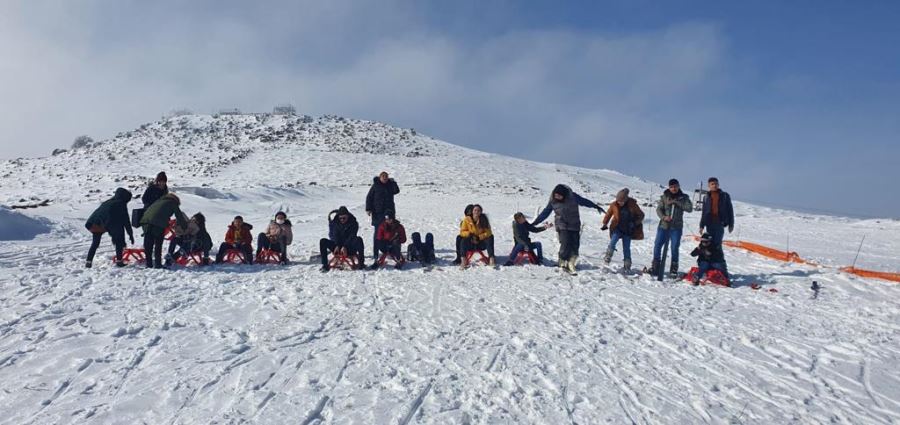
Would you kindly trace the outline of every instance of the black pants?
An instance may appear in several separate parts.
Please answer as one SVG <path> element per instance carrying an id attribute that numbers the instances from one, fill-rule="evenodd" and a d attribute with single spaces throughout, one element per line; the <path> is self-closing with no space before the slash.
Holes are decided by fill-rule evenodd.
<path id="1" fill-rule="evenodd" d="M 402 256 L 402 249 L 401 245 L 399 241 L 376 240 L 377 247 L 376 251 L 379 253 L 387 253 L 396 259 L 400 259 Z"/>
<path id="2" fill-rule="evenodd" d="M 455 242 L 456 250 L 456 257 L 454 261 L 454 263 L 458 262 L 465 254 L 465 252 L 463 252 L 463 240 L 462 236 L 458 235 L 457 234 Z"/>
<path id="3" fill-rule="evenodd" d="M 252 250 L 252 246 L 249 244 L 241 244 L 236 247 L 234 245 L 226 243 L 222 243 L 220 246 L 216 256 L 216 263 L 222 263 L 228 250 L 232 249 L 236 249 L 240 250 L 244 257 L 244 264 L 253 264 Z"/>
<path id="4" fill-rule="evenodd" d="M 374 231 L 373 232 L 373 259 L 377 260 L 379 255 L 377 247 L 377 230 L 380 225 L 384 220 L 384 212 L 376 213 L 373 212 L 372 219 L 372 223 Z"/>
<path id="5" fill-rule="evenodd" d="M 360 266 L 364 265 L 364 244 L 362 238 L 356 235 L 346 247 L 348 252 L 348 256 L 357 256 L 357 260 Z M 322 265 L 327 266 L 329 261 L 328 256 L 337 245 L 328 238 L 322 238 L 320 241 L 320 250 Z"/>
<path id="6" fill-rule="evenodd" d="M 561 230 L 557 232 L 560 244 L 559 258 L 567 262 L 572 256 L 579 256 L 580 240 L 580 231 L 565 230 Z"/>
<path id="7" fill-rule="evenodd" d="M 488 238 L 484 240 L 482 240 L 475 244 L 473 244 L 471 238 L 464 238 L 462 243 L 463 251 L 463 257 L 468 251 L 481 250 L 487 250 L 488 256 L 490 257 L 494 257 L 494 237 L 493 235 Z"/>
<path id="8" fill-rule="evenodd" d="M 122 256 L 125 245 L 125 239 L 124 234 L 109 234 L 115 247 L 116 257 L 116 262 L 122 262 Z M 87 255 L 87 262 L 92 262 L 101 241 L 103 233 L 92 233 L 92 242 Z"/>
<path id="9" fill-rule="evenodd" d="M 410 261 L 420 261 L 424 263 L 433 263 L 435 259 L 435 255 L 433 237 L 432 233 L 427 233 L 424 242 L 422 241 L 420 233 L 415 232 L 411 235 L 412 243 L 408 245 L 407 252 L 407 259 Z"/>
<path id="10" fill-rule="evenodd" d="M 154 267 L 155 264 L 158 267 L 162 267 L 162 246 L 164 241 L 163 234 L 164 230 L 148 224 L 144 230 L 144 240 L 143 242 L 146 260 L 146 264 L 148 268 Z"/>
<path id="11" fill-rule="evenodd" d="M 171 240 L 168 249 L 168 253 L 174 260 L 184 255 L 188 255 L 196 251 L 200 251 L 201 249 L 197 238 L 188 236 L 177 236 Z M 209 250 L 203 250 L 203 258 L 209 258 Z"/>
<path id="12" fill-rule="evenodd" d="M 263 249 L 269 249 L 278 252 L 280 255 L 280 260 L 287 262 L 286 249 L 286 245 L 283 237 L 279 240 L 273 241 L 264 233 L 259 233 L 257 241 L 257 245 L 256 256 L 258 257 L 260 253 Z"/>

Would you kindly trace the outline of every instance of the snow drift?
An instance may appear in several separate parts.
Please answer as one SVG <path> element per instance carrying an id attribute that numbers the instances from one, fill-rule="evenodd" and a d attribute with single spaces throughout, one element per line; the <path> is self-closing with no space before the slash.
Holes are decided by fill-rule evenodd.
<path id="1" fill-rule="evenodd" d="M 51 229 L 47 220 L 27 216 L 4 207 L 0 206 L 0 241 L 15 241 L 30 240 L 41 234 L 48 233 Z"/>

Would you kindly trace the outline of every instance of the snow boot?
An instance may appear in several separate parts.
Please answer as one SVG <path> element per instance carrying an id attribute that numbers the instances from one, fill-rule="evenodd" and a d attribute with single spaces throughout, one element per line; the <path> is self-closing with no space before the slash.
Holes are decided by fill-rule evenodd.
<path id="1" fill-rule="evenodd" d="M 631 260 L 624 260 L 623 266 L 623 270 L 626 272 L 630 272 L 631 270 L 632 264 Z"/>
<path id="2" fill-rule="evenodd" d="M 657 259 L 653 259 L 650 268 L 648 271 L 648 273 L 654 276 L 658 275 L 660 261 Z"/>
<path id="3" fill-rule="evenodd" d="M 613 256 L 613 250 L 609 249 L 607 249 L 603 260 L 605 264 L 610 264 Z"/>
<path id="4" fill-rule="evenodd" d="M 327 273 L 330 269 L 331 268 L 327 265 L 324 265 L 320 268 L 320 272 L 325 273 Z"/>
<path id="5" fill-rule="evenodd" d="M 566 269 L 568 273 L 572 274 L 576 274 L 576 268 L 578 257 L 576 254 L 575 256 L 571 256 L 568 262 L 567 261 Z"/>
<path id="6" fill-rule="evenodd" d="M 115 264 L 115 266 L 121 268 L 121 267 L 125 267 L 127 265 L 122 261 L 117 261 Z"/>
<path id="7" fill-rule="evenodd" d="M 494 267 L 496 264 L 495 257 L 490 257 L 489 260 L 488 265 L 492 267 Z"/>
<path id="8" fill-rule="evenodd" d="M 567 263 L 568 262 L 567 260 L 563 260 L 562 257 L 558 257 L 558 267 L 559 271 L 566 271 Z"/>
<path id="9" fill-rule="evenodd" d="M 670 269 L 670 276 L 675 277 L 679 276 L 678 275 L 678 263 L 676 262 L 671 262 Z"/>
<path id="10" fill-rule="evenodd" d="M 91 268 L 92 266 L 92 261 L 86 261 L 85 267 L 87 268 Z"/>

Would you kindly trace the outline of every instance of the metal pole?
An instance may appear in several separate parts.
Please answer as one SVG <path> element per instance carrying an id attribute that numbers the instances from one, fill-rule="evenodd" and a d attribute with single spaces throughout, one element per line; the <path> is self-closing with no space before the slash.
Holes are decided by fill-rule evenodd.
<path id="1" fill-rule="evenodd" d="M 856 265 L 861 249 L 861 248 L 865 239 L 865 235 L 862 236 L 857 252 L 852 265 L 851 268 L 855 268 L 855 263 Z"/>

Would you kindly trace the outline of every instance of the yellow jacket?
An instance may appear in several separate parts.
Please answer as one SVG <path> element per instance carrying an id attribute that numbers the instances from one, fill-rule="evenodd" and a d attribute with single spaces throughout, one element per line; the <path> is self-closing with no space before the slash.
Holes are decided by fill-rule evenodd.
<path id="1" fill-rule="evenodd" d="M 461 221 L 460 228 L 460 236 L 464 238 L 468 238 L 474 235 L 478 238 L 479 241 L 484 240 L 492 236 L 492 232 L 490 228 L 482 229 L 478 228 L 475 223 L 473 218 L 467 216 Z"/>

